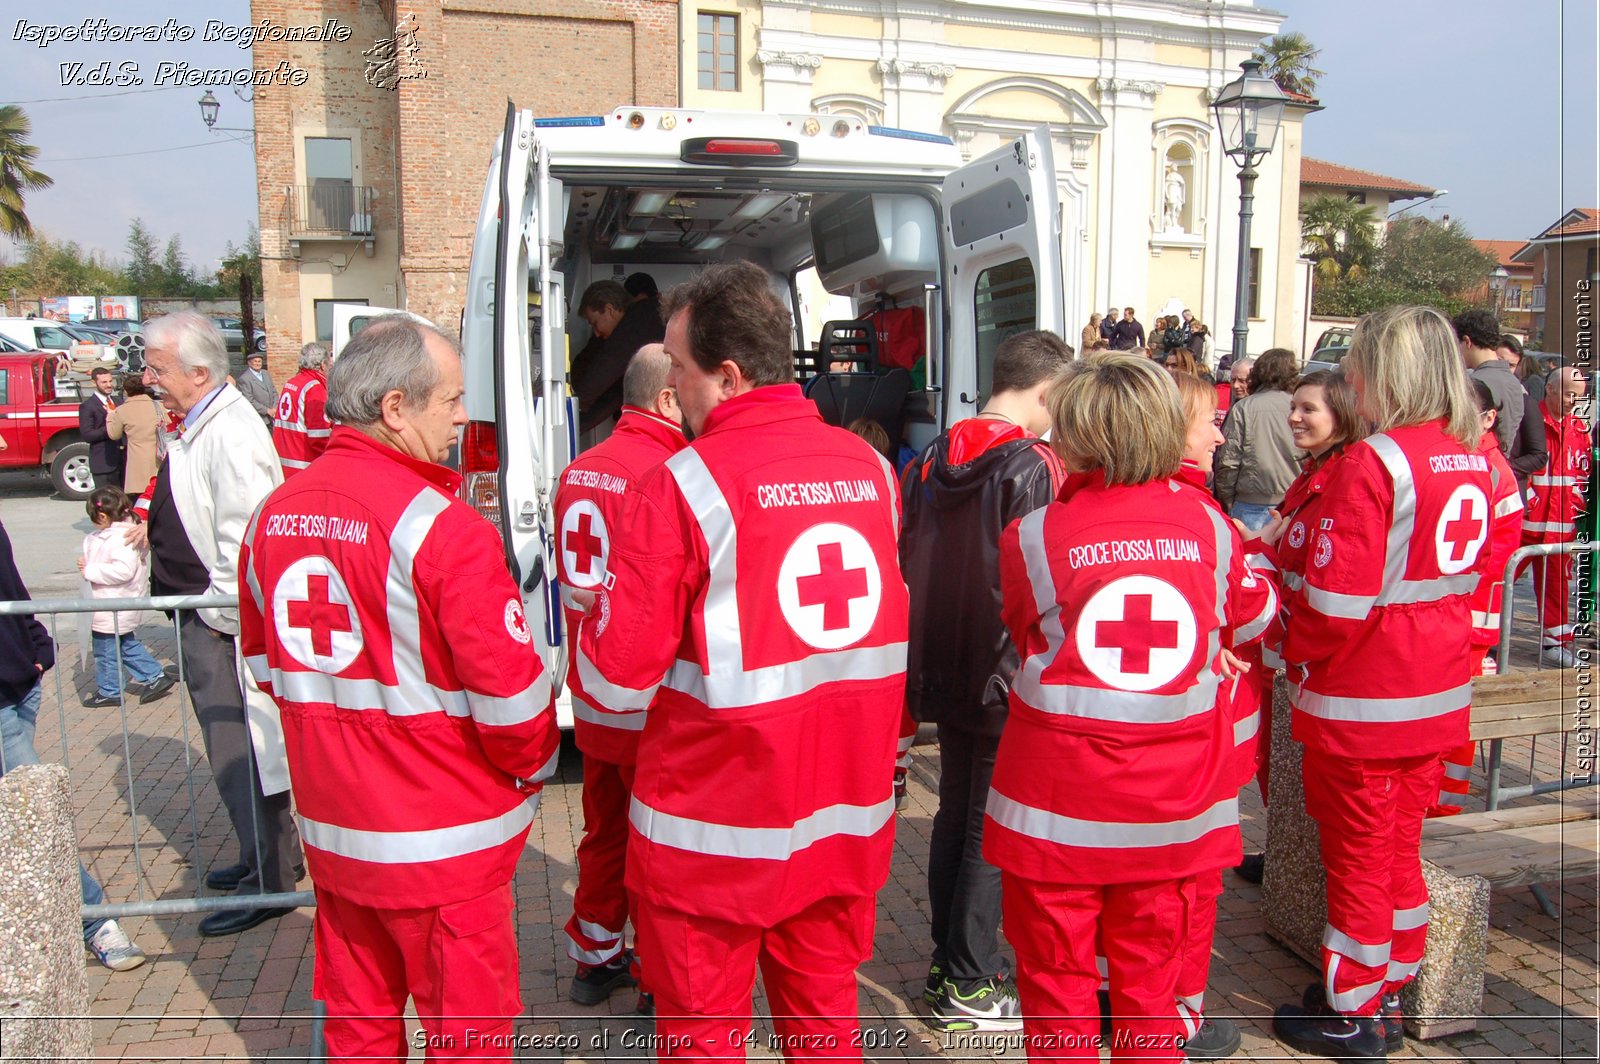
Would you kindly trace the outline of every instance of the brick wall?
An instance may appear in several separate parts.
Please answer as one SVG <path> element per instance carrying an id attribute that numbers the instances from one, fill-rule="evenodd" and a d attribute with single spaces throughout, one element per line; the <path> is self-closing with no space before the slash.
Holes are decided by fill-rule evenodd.
<path id="1" fill-rule="evenodd" d="M 406 307 L 453 331 L 460 321 L 471 243 L 492 144 L 503 125 L 507 99 L 540 115 L 597 114 L 620 104 L 671 105 L 678 101 L 678 5 L 676 0 L 267 0 L 252 0 L 251 19 L 296 26 L 334 18 L 353 30 L 350 42 L 326 45 L 263 42 L 255 47 L 255 67 L 268 69 L 284 59 L 311 72 L 307 85 L 266 91 L 257 98 L 258 172 L 269 341 L 273 353 L 298 351 L 307 301 L 301 279 L 325 253 L 349 254 L 351 244 L 325 249 L 303 243 L 300 261 L 289 256 L 287 202 L 282 189 L 304 181 L 295 171 L 296 126 L 358 127 L 362 132 L 362 183 L 377 187 L 377 255 L 397 254 L 396 281 Z M 392 19 L 409 14 L 416 22 L 417 62 L 427 77 L 403 81 L 393 92 L 367 85 L 362 50 L 391 32 Z M 387 302 L 379 292 L 360 293 L 376 305 Z M 383 238 L 393 228 L 392 245 Z"/>

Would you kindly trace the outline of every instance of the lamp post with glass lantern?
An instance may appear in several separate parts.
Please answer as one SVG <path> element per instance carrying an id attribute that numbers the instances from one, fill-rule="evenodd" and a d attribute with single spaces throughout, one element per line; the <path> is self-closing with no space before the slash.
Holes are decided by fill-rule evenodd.
<path id="1" fill-rule="evenodd" d="M 1248 331 L 1247 300 L 1250 279 L 1250 228 L 1253 215 L 1254 184 L 1258 175 L 1256 163 L 1272 151 L 1289 97 L 1273 80 L 1261 73 L 1261 63 L 1253 59 L 1241 62 L 1242 76 L 1221 88 L 1213 104 L 1225 152 L 1240 168 L 1240 221 L 1239 254 L 1232 346 L 1233 358 L 1245 357 Z"/>

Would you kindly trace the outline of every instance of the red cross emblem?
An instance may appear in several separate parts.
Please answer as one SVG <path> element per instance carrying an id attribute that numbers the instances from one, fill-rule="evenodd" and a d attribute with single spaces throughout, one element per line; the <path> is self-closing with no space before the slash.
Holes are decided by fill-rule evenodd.
<path id="1" fill-rule="evenodd" d="M 559 536 L 562 558 L 562 573 L 567 584 L 574 587 L 591 588 L 600 584 L 604 578 L 609 551 L 609 537 L 606 519 L 593 499 L 581 498 L 574 501 L 562 516 Z"/>
<path id="2" fill-rule="evenodd" d="M 777 595 L 783 618 L 798 637 L 808 645 L 823 650 L 841 649 L 858 641 L 873 628 L 881 604 L 882 578 L 875 554 L 863 534 L 850 526 L 825 522 L 803 531 L 785 553 L 777 578 Z"/>
<path id="3" fill-rule="evenodd" d="M 1152 691 L 1178 678 L 1191 664 L 1197 642 L 1197 625 L 1193 609 L 1177 588 L 1153 576 L 1141 575 L 1116 578 L 1093 594 L 1078 613 L 1074 635 L 1079 658 L 1087 669 L 1110 690 Z"/>
<path id="4" fill-rule="evenodd" d="M 1131 594 L 1123 600 L 1123 617 L 1119 620 L 1104 620 L 1095 622 L 1096 646 L 1117 650 L 1120 655 L 1120 672 L 1147 674 L 1151 671 L 1151 650 L 1156 649 L 1175 649 L 1178 645 L 1178 622 L 1152 619 L 1152 594 Z"/>
<path id="5" fill-rule="evenodd" d="M 802 606 L 812 606 L 820 604 L 824 606 L 823 629 L 829 631 L 845 628 L 849 623 L 849 607 L 852 600 L 868 595 L 866 568 L 847 569 L 843 560 L 843 552 L 841 543 L 828 543 L 817 546 L 818 572 L 812 575 L 800 577 L 798 581 L 799 601 Z"/>
<path id="6" fill-rule="evenodd" d="M 1461 484 L 1454 491 L 1442 509 L 1435 534 L 1438 567 L 1443 574 L 1459 574 L 1471 568 L 1488 538 L 1490 508 L 1488 498 L 1480 488 L 1472 484 Z"/>
<path id="7" fill-rule="evenodd" d="M 299 559 L 285 569 L 276 581 L 272 594 L 272 619 L 281 649 L 304 667 L 336 674 L 351 664 L 363 648 L 362 623 L 349 591 L 337 569 L 327 557 L 313 555 Z"/>
<path id="8" fill-rule="evenodd" d="M 330 599 L 330 580 L 327 575 L 315 574 L 307 577 L 307 599 L 288 602 L 288 619 L 291 626 L 310 630 L 313 653 L 326 658 L 333 654 L 333 634 L 354 632 L 350 619 L 350 610 L 347 605 Z"/>

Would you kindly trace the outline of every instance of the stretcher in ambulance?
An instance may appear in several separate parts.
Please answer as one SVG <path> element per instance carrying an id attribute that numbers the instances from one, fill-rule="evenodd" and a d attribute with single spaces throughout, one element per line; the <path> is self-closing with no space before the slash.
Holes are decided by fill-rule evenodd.
<path id="1" fill-rule="evenodd" d="M 1011 333 L 1039 327 L 1065 332 L 1055 180 L 1047 130 L 1025 134 L 965 165 L 947 137 L 877 126 L 851 117 L 624 107 L 591 117 L 541 118 L 511 105 L 491 159 L 473 245 L 462 329 L 469 422 L 460 447 L 464 497 L 497 526 L 532 619 L 545 623 L 555 676 L 564 676 L 566 651 L 555 578 L 552 500 L 560 472 L 580 448 L 576 407 L 567 382 L 569 359 L 590 337 L 576 304 L 593 281 L 648 272 L 662 291 L 714 263 L 745 259 L 762 267 L 794 315 L 795 376 L 828 419 L 844 424 L 863 414 L 884 423 L 905 447 L 920 448 L 951 422 L 974 415 L 987 397 L 994 350 Z M 839 312 L 824 323 L 815 308 L 823 302 Z"/>

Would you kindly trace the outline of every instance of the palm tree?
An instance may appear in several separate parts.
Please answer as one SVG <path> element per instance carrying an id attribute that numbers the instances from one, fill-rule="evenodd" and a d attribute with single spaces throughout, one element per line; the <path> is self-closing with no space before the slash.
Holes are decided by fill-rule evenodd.
<path id="1" fill-rule="evenodd" d="M 32 162 L 39 150 L 28 141 L 31 131 L 31 123 L 21 108 L 15 105 L 0 106 L 0 232 L 15 237 L 25 237 L 33 231 L 24 209 L 24 192 L 49 188 L 54 180 L 33 167 Z"/>
<path id="2" fill-rule="evenodd" d="M 1289 32 L 1269 38 L 1257 47 L 1251 58 L 1263 64 L 1264 70 L 1285 92 L 1314 97 L 1316 80 L 1326 73 L 1310 65 L 1321 53 L 1303 33 Z"/>
<path id="3" fill-rule="evenodd" d="M 1323 194 L 1301 204 L 1300 213 L 1302 236 L 1306 256 L 1314 260 L 1317 274 L 1322 281 L 1357 280 L 1372 267 L 1378 249 L 1377 228 L 1381 223 L 1376 208 L 1338 195 Z"/>

